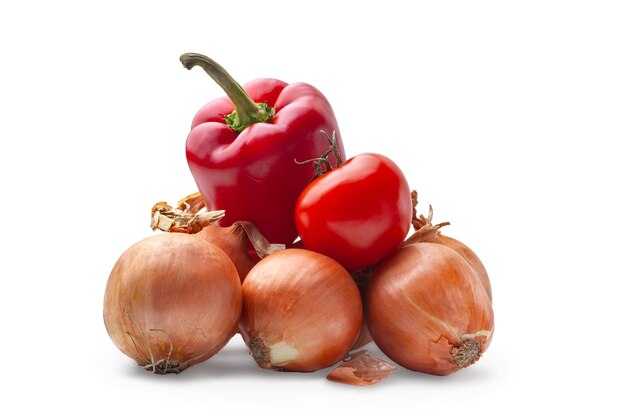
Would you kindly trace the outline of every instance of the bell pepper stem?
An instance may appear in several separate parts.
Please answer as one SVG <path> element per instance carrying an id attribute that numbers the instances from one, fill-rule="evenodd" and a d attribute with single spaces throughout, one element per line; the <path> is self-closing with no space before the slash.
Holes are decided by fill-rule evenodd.
<path id="1" fill-rule="evenodd" d="M 270 122 L 275 110 L 264 103 L 255 103 L 236 80 L 220 65 L 210 58 L 204 55 L 196 53 L 186 53 L 180 56 L 180 60 L 184 67 L 190 70 L 196 66 L 201 67 L 225 92 L 233 104 L 235 109 L 233 113 L 225 116 L 226 123 L 235 131 L 239 133 L 252 124 L 260 122 Z"/>

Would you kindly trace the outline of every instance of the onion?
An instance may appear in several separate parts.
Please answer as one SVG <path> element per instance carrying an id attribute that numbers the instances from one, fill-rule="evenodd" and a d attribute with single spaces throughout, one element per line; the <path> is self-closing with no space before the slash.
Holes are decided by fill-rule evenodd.
<path id="1" fill-rule="evenodd" d="M 262 260 L 251 270 L 243 284 L 243 311 L 239 329 L 259 367 L 270 369 L 309 372 L 330 366 L 343 358 L 350 350 L 358 336 L 362 321 L 362 304 L 357 286 L 348 272 L 338 263 L 327 256 L 303 249 L 287 249 L 272 254 Z"/>
<path id="2" fill-rule="evenodd" d="M 368 288 L 366 306 L 368 328 L 376 344 L 390 359 L 411 370 L 437 375 L 448 375 L 476 362 L 489 345 L 493 334 L 494 322 L 491 302 L 476 273 L 459 253 L 445 245 L 427 242 L 420 242 L 402 247 L 389 257 L 376 269 Z"/>
<path id="3" fill-rule="evenodd" d="M 168 233 L 150 237 L 137 243 L 124 252 L 114 266 L 107 283 L 104 300 L 104 322 L 110 337 L 119 349 L 147 370 L 162 374 L 181 371 L 212 356 L 222 348 L 236 332 L 242 304 L 241 287 L 238 274 L 232 262 L 222 250 L 195 235 Z"/>

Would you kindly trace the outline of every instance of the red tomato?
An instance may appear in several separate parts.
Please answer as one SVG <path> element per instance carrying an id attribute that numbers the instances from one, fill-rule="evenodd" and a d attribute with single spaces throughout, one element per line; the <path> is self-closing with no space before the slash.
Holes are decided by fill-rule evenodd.
<path id="1" fill-rule="evenodd" d="M 380 261 L 399 246 L 404 240 L 409 230 L 412 216 L 412 206 L 410 190 L 404 175 L 396 164 L 388 158 L 379 154 L 368 153 L 355 156 L 337 168 L 315 179 L 304 189 L 297 202 L 295 214 L 296 226 L 305 248 L 327 255 L 341 263 L 347 269 L 356 269 L 368 266 Z"/>

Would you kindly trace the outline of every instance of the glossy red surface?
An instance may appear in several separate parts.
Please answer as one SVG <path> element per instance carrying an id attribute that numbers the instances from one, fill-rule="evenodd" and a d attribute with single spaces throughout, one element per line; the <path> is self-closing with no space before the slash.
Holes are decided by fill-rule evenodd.
<path id="1" fill-rule="evenodd" d="M 298 231 L 306 248 L 332 257 L 348 269 L 356 269 L 371 265 L 381 260 L 399 246 L 407 235 L 410 225 L 412 213 L 410 190 L 406 180 L 399 167 L 388 158 L 379 154 L 368 153 L 355 156 L 339 167 L 319 177 L 304 190 L 296 205 L 296 223 Z"/>

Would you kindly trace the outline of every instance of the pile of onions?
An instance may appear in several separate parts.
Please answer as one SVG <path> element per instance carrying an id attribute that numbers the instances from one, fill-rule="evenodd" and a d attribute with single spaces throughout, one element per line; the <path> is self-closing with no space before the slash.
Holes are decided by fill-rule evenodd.
<path id="1" fill-rule="evenodd" d="M 242 303 L 241 287 L 237 271 L 233 263 L 221 249 L 205 240 L 193 235 L 174 233 L 168 233 L 147 238 L 137 243 L 124 252 L 114 266 L 107 283 L 104 300 L 104 322 L 110 337 L 118 348 L 144 368 L 155 373 L 177 373 L 212 356 L 224 346 L 235 333 L 240 316 Z"/>
<path id="2" fill-rule="evenodd" d="M 152 228 L 168 232 L 142 240 L 125 251 L 114 266 L 107 284 L 104 303 L 104 320 L 108 333 L 117 347 L 141 366 L 154 373 L 177 373 L 214 355 L 239 330 L 259 367 L 272 370 L 311 372 L 345 361 L 328 375 L 328 379 L 355 385 L 373 384 L 388 376 L 395 367 L 364 352 L 348 353 L 373 340 L 388 357 L 405 368 L 436 375 L 448 375 L 475 363 L 491 343 L 494 327 L 491 286 L 485 267 L 475 253 L 463 243 L 441 234 L 441 228 L 449 223 L 432 224 L 432 207 L 427 218 L 414 214 L 413 221 L 416 232 L 379 264 L 349 272 L 331 257 L 305 249 L 271 245 L 250 222 L 236 222 L 225 228 L 212 224 L 225 215 L 223 211 L 207 212 L 200 195 L 196 193 L 184 198 L 176 208 L 160 201 L 152 209 Z M 418 201 L 413 193 L 414 208 Z"/>
<path id="3" fill-rule="evenodd" d="M 362 318 L 362 306 L 358 288 L 351 276 L 339 263 L 324 255 L 303 249 L 286 249 L 270 255 L 262 260 L 250 271 L 243 284 L 243 311 L 240 326 L 241 333 L 259 367 L 270 369 L 308 372 L 331 366 L 344 358 L 354 344 L 361 328 Z"/>

